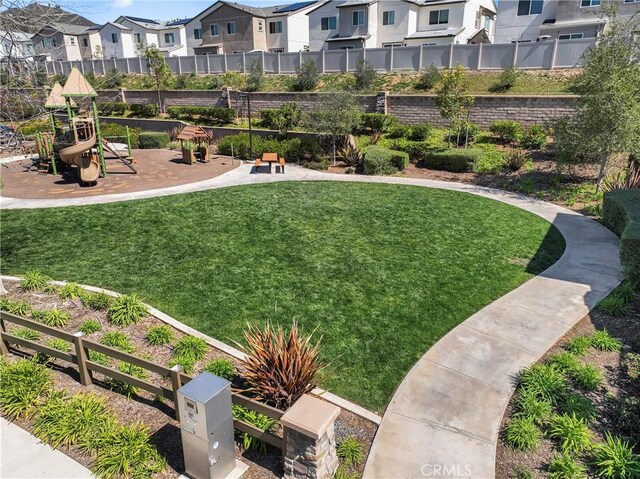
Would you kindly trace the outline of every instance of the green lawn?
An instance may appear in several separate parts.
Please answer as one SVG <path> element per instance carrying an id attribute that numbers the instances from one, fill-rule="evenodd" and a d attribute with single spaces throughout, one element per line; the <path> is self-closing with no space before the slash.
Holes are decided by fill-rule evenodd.
<path id="1" fill-rule="evenodd" d="M 44 210 L 10 210 L 2 212 L 2 272 L 16 275 L 37 268 L 54 278 L 102 286 L 121 292 L 139 292 L 151 304 L 191 326 L 224 341 L 241 340 L 245 322 L 262 322 L 269 319 L 288 325 L 296 317 L 308 332 L 318 327 L 324 360 L 332 363 L 321 384 L 338 394 L 377 411 L 384 408 L 401 379 L 430 346 L 467 317 L 553 263 L 565 248 L 560 232 L 538 217 L 503 204 L 467 194 L 407 186 L 322 182 L 303 182 L 239 187 L 125 203 Z"/>

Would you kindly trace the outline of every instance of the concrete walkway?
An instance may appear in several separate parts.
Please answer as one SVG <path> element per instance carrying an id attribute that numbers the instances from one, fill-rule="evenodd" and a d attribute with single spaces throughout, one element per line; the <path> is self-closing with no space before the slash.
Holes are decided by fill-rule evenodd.
<path id="1" fill-rule="evenodd" d="M 91 471 L 68 456 L 42 443 L 35 437 L 18 426 L 0 417 L 0 477 L 4 479 L 34 479 L 38 478 L 59 479 L 83 479 L 93 478 Z"/>
<path id="2" fill-rule="evenodd" d="M 232 186 L 281 181 L 321 180 L 383 183 L 429 187 L 470 193 L 506 203 L 538 215 L 556 226 L 566 240 L 566 251 L 560 260 L 549 269 L 475 314 L 446 335 L 424 355 L 402 381 L 386 411 L 372 447 L 364 474 L 365 479 L 439 477 L 491 478 L 495 475 L 495 455 L 500 423 L 513 390 L 518 372 L 538 359 L 562 336 L 623 280 L 618 253 L 619 239 L 603 226 L 575 212 L 517 194 L 472 185 L 395 177 L 370 177 L 322 173 L 288 165 L 286 174 L 251 174 L 251 165 L 243 166 L 211 180 L 166 189 L 130 194 L 63 200 L 30 200 L 0 199 L 1 208 L 36 208 L 70 206 L 121 201 Z"/>

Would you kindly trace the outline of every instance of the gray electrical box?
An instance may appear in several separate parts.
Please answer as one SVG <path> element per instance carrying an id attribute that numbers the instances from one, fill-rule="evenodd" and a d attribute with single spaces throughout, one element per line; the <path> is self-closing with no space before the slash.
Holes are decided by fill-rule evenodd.
<path id="1" fill-rule="evenodd" d="M 235 469 L 234 433 L 232 413 L 231 382 L 204 371 L 177 391 L 177 405 L 179 409 L 184 456 L 186 473 L 194 479 L 224 479 Z"/>

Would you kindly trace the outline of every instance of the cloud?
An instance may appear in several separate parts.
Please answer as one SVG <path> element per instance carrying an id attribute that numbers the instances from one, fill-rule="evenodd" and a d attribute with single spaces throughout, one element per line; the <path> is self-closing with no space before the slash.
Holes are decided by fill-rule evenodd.
<path id="1" fill-rule="evenodd" d="M 133 0 L 115 0 L 112 6 L 115 8 L 123 8 L 132 6 L 133 2 Z"/>

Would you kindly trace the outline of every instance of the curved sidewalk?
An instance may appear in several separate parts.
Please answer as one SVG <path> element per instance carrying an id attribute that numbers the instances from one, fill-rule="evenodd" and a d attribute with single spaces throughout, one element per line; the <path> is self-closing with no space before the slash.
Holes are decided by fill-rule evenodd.
<path id="1" fill-rule="evenodd" d="M 400 184 L 437 188 L 474 194 L 512 205 L 538 215 L 553 224 L 565 238 L 566 250 L 560 260 L 546 271 L 479 311 L 446 335 L 421 358 L 400 384 L 385 413 L 369 455 L 364 477 L 380 479 L 434 477 L 494 478 L 495 473 L 495 454 L 501 420 L 513 390 L 518 372 L 538 359 L 622 281 L 618 238 L 603 226 L 575 212 L 517 194 L 464 184 L 394 177 L 370 177 L 322 173 L 288 165 L 286 174 L 250 174 L 252 165 L 244 166 L 213 179 L 193 184 L 141 193 L 65 200 L 30 200 L 0 199 L 1 208 L 38 208 L 114 202 L 217 188 L 280 181 L 322 180 Z"/>

